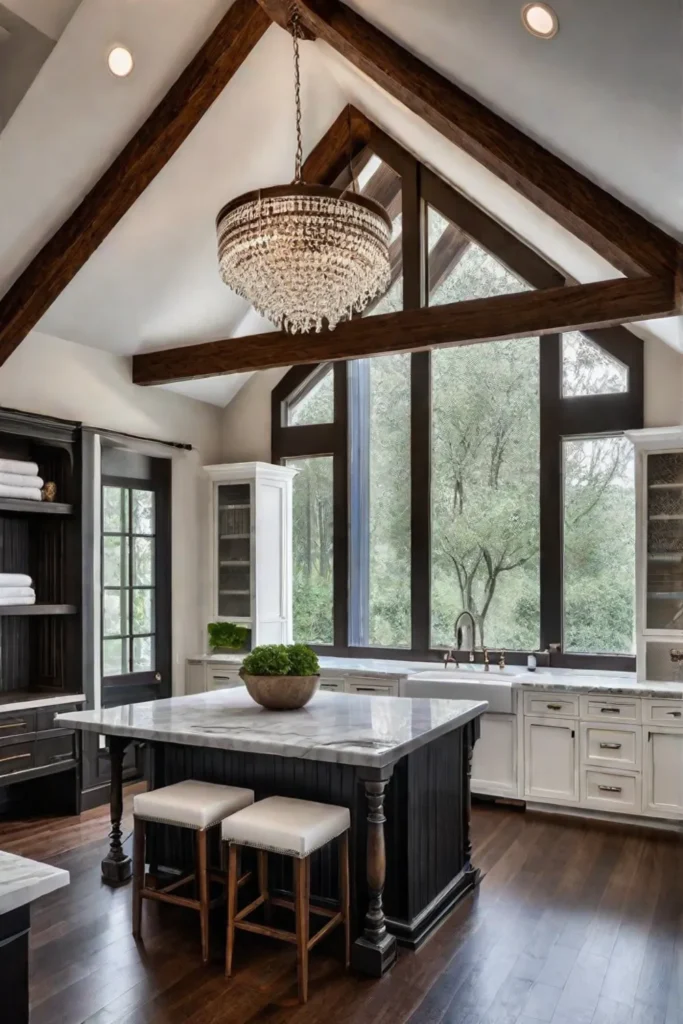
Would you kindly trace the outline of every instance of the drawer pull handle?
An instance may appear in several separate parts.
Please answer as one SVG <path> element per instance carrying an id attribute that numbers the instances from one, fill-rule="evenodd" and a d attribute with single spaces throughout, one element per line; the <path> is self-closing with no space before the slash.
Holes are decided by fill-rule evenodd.
<path id="1" fill-rule="evenodd" d="M 621 749 L 622 745 L 621 743 L 611 742 L 600 742 L 600 749 L 605 749 L 616 750 Z"/>
<path id="2" fill-rule="evenodd" d="M 0 759 L 0 763 L 4 763 L 28 758 L 32 757 L 30 753 L 23 753 L 23 754 L 8 756 Z"/>
<path id="3" fill-rule="evenodd" d="M 14 720 L 10 722 L 5 724 L 0 724 L 0 729 L 18 729 L 16 728 L 27 729 L 27 724 L 25 720 Z"/>
<path id="4" fill-rule="evenodd" d="M 610 714 L 621 714 L 621 708 L 611 707 L 601 707 L 601 713 Z"/>
<path id="5" fill-rule="evenodd" d="M 603 785 L 599 785 L 598 788 L 600 791 L 614 793 L 622 793 L 622 787 L 616 786 Z"/>
<path id="6" fill-rule="evenodd" d="M 562 705 L 560 704 L 547 704 L 547 708 L 550 710 L 558 710 L 556 711 L 562 710 Z"/>
<path id="7" fill-rule="evenodd" d="M 669 711 L 665 713 L 667 714 L 667 715 L 672 717 L 679 718 L 681 717 L 681 711 Z"/>
<path id="8" fill-rule="evenodd" d="M 384 688 L 364 686 L 356 686 L 355 688 L 356 692 L 361 693 L 381 693 L 386 692 Z"/>

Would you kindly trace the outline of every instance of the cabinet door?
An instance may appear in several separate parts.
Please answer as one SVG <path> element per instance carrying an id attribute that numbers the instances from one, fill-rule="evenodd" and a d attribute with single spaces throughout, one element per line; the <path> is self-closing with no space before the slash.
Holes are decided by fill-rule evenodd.
<path id="1" fill-rule="evenodd" d="M 555 803 L 578 803 L 579 793 L 578 722 L 574 720 L 561 720 L 525 717 L 525 798 Z"/>
<path id="2" fill-rule="evenodd" d="M 664 727 L 645 728 L 644 745 L 644 813 L 657 817 L 683 819 L 683 731 Z"/>
<path id="3" fill-rule="evenodd" d="M 473 752 L 471 789 L 473 793 L 517 797 L 517 719 L 515 715 L 488 713 L 481 717 L 481 733 Z"/>

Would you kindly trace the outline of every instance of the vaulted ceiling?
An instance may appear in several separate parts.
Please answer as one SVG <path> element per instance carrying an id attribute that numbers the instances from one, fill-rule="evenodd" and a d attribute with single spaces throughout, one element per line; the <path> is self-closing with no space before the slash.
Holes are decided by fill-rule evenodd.
<path id="1" fill-rule="evenodd" d="M 601 0 L 600 5 L 554 0 L 561 28 L 553 41 L 539 41 L 524 31 L 517 0 L 355 0 L 348 5 L 616 196 L 679 238 L 683 238 L 683 158 L 680 0 L 658 0 L 656 10 L 638 0 Z M 244 190 L 289 180 L 293 161 L 293 102 L 291 84 L 291 38 L 275 25 L 268 30 L 206 116 L 39 322 L 38 330 L 126 355 L 198 341 L 242 335 L 265 329 L 263 322 L 219 281 L 215 262 L 214 217 L 220 205 Z M 0 6 L 35 16 L 62 13 L 55 39 L 74 7 L 75 12 L 0 136 L 0 294 L 11 284 L 134 133 L 231 4 L 228 0 L 81 0 L 0 0 Z M 383 129 L 577 281 L 586 282 L 619 274 L 595 253 L 364 76 L 321 41 L 302 44 L 305 149 L 310 149 L 350 100 Z M 241 385 L 241 378 L 230 377 L 170 386 L 223 405 Z M 106 69 L 106 54 L 113 43 L 124 43 L 135 53 L 135 68 L 129 79 L 115 80 Z M 683 352 L 680 323 L 672 318 L 645 327 Z"/>

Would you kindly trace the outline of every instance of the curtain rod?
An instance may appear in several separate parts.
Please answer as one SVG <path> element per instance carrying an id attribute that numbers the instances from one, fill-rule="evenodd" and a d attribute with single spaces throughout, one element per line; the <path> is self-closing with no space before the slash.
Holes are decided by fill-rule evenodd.
<path id="1" fill-rule="evenodd" d="M 179 450 L 191 451 L 194 450 L 191 444 L 173 441 L 168 441 L 157 438 L 123 432 L 106 428 L 101 428 L 83 425 L 82 430 L 112 437 L 119 437 L 134 440 L 143 441 L 149 443 L 162 445 Z"/>

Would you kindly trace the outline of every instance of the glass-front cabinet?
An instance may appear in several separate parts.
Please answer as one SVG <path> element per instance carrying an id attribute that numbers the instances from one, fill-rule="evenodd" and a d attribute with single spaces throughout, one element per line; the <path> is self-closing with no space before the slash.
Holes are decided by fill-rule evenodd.
<path id="1" fill-rule="evenodd" d="M 683 427 L 653 428 L 627 432 L 636 449 L 637 525 L 637 647 L 638 675 L 641 680 L 683 680 Z"/>
<path id="2" fill-rule="evenodd" d="M 210 538 L 211 542 L 212 589 L 210 615 L 212 620 L 234 622 L 247 626 L 251 633 L 250 646 L 267 643 L 289 643 L 292 637 L 292 482 L 297 469 L 264 463 L 241 463 L 204 467 L 212 481 Z"/>

